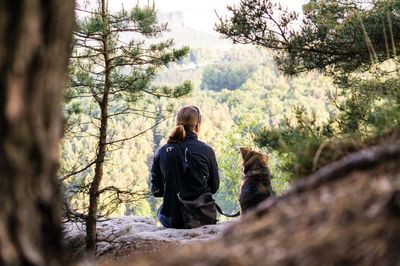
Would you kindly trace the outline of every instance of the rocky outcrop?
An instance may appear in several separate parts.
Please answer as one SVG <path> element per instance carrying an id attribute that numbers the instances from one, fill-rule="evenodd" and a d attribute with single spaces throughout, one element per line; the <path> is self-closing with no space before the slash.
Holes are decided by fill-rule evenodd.
<path id="1" fill-rule="evenodd" d="M 163 36 L 153 40 L 159 41 L 173 39 L 176 47 L 184 46 L 188 46 L 192 49 L 209 47 L 213 47 L 215 49 L 224 49 L 232 47 L 232 42 L 228 40 L 222 38 L 215 33 L 205 32 L 191 28 L 186 25 L 184 21 L 184 16 L 182 12 L 176 11 L 178 12 L 161 12 L 157 13 L 157 17 L 160 23 L 164 24 L 167 23 L 168 31 L 163 33 Z"/>
<path id="2" fill-rule="evenodd" d="M 157 12 L 157 17 L 160 23 L 167 23 L 169 28 L 180 29 L 184 29 L 185 27 L 184 19 L 184 15 L 182 11 L 177 11 L 173 12 Z"/>
<path id="3" fill-rule="evenodd" d="M 127 255 L 149 253 L 170 246 L 176 246 L 207 241 L 217 238 L 232 222 L 221 222 L 214 225 L 207 225 L 199 228 L 187 230 L 188 229 L 168 229 L 157 225 L 154 219 L 149 217 L 125 216 L 124 217 L 114 218 L 98 222 L 97 227 L 98 238 L 97 251 L 98 257 L 123 257 Z M 80 223 L 69 223 L 64 224 L 65 243 L 73 256 L 84 254 L 85 230 L 84 224 Z"/>
<path id="4" fill-rule="evenodd" d="M 125 265 L 208 265 L 348 265 L 397 265 L 400 260 L 400 145 L 387 145 L 370 148 L 348 156 L 319 170 L 316 174 L 297 184 L 282 197 L 265 201 L 256 209 L 228 228 L 221 238 L 204 243 L 176 248 L 171 248 L 150 256 L 135 256 L 129 259 Z M 111 261 L 104 265 L 113 265 Z"/>

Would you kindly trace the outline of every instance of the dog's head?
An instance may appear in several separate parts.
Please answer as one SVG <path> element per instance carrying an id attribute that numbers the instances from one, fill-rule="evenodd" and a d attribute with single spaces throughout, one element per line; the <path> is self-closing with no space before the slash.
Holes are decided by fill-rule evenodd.
<path id="1" fill-rule="evenodd" d="M 260 152 L 245 147 L 241 147 L 240 150 L 241 155 L 243 163 L 243 167 L 244 173 L 248 172 L 250 170 L 255 170 L 268 169 L 268 156 Z"/>

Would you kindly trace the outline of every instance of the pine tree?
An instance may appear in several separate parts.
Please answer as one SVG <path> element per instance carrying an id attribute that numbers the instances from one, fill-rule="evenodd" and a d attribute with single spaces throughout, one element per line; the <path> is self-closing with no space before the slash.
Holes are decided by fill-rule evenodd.
<path id="1" fill-rule="evenodd" d="M 96 221 L 99 216 L 99 198 L 102 193 L 113 193 L 117 202 L 121 202 L 122 198 L 134 196 L 131 191 L 115 187 L 100 188 L 104 175 L 104 165 L 107 157 L 117 145 L 121 146 L 125 142 L 137 136 L 130 136 L 120 139 L 114 139 L 109 122 L 119 116 L 124 116 L 141 112 L 140 107 L 146 106 L 140 102 L 148 96 L 157 97 L 179 97 L 188 93 L 191 89 L 190 81 L 174 88 L 162 86 L 152 86 L 152 82 L 159 69 L 181 59 L 188 54 L 189 48 L 173 49 L 173 40 L 159 41 L 154 37 L 159 37 L 167 27 L 158 23 L 154 5 L 149 5 L 144 7 L 136 6 L 130 11 L 123 9 L 114 13 L 110 12 L 107 0 L 101 0 L 93 10 L 78 9 L 78 20 L 75 35 L 73 54 L 71 60 L 70 84 L 67 99 L 80 99 L 83 103 L 85 98 L 90 98 L 89 103 L 94 102 L 90 108 L 86 107 L 90 121 L 90 125 L 99 129 L 96 134 L 97 146 L 94 159 L 75 174 L 94 166 L 94 173 L 88 189 L 89 204 L 87 206 L 87 214 L 84 215 L 86 224 L 86 248 L 89 253 L 94 254 L 96 250 Z"/>

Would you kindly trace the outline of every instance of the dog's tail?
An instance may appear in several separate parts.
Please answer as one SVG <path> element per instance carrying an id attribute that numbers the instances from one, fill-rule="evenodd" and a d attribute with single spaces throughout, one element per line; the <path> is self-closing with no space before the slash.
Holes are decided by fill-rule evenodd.
<path id="1" fill-rule="evenodd" d="M 233 214 L 225 214 L 222 210 L 220 206 L 216 203 L 215 204 L 216 208 L 219 213 L 224 216 L 229 217 L 237 217 L 240 215 L 240 211 L 241 210 L 237 211 L 237 213 Z"/>

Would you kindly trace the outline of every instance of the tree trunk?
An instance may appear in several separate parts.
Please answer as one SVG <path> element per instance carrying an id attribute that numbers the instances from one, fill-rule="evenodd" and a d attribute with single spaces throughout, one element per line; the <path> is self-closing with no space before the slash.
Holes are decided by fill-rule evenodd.
<path id="1" fill-rule="evenodd" d="M 62 239 L 60 221 L 60 197 L 56 173 L 58 169 L 58 146 L 62 133 L 62 109 L 63 91 L 74 22 L 74 1 L 54 1 L 23 0 L 19 1 L 0 1 L 0 174 L 0 265 L 68 265 L 63 259 Z"/>
<path id="2" fill-rule="evenodd" d="M 86 250 L 88 255 L 94 256 L 96 252 L 96 243 L 97 237 L 96 228 L 97 212 L 98 208 L 99 192 L 100 185 L 103 177 L 104 159 L 106 154 L 107 128 L 107 109 L 108 103 L 104 101 L 104 97 L 102 102 L 104 102 L 101 106 L 101 119 L 100 134 L 97 152 L 96 159 L 95 172 L 94 177 L 91 184 L 89 192 L 89 205 L 88 214 L 86 220 Z"/>
<path id="3" fill-rule="evenodd" d="M 107 144 L 108 114 L 108 103 L 111 84 L 110 78 L 111 70 L 108 47 L 109 37 L 106 27 L 102 36 L 103 54 L 105 65 L 105 77 L 104 90 L 101 102 L 99 103 L 101 112 L 101 122 L 99 133 L 99 139 L 96 158 L 95 173 L 89 191 L 89 206 L 88 215 L 86 221 L 86 250 L 88 255 L 94 256 L 96 252 L 96 239 L 97 241 L 96 225 L 100 185 L 103 177 L 104 160 L 106 153 Z M 102 17 L 104 25 L 107 25 L 107 10 L 105 0 L 102 0 L 101 4 L 102 12 Z"/>

